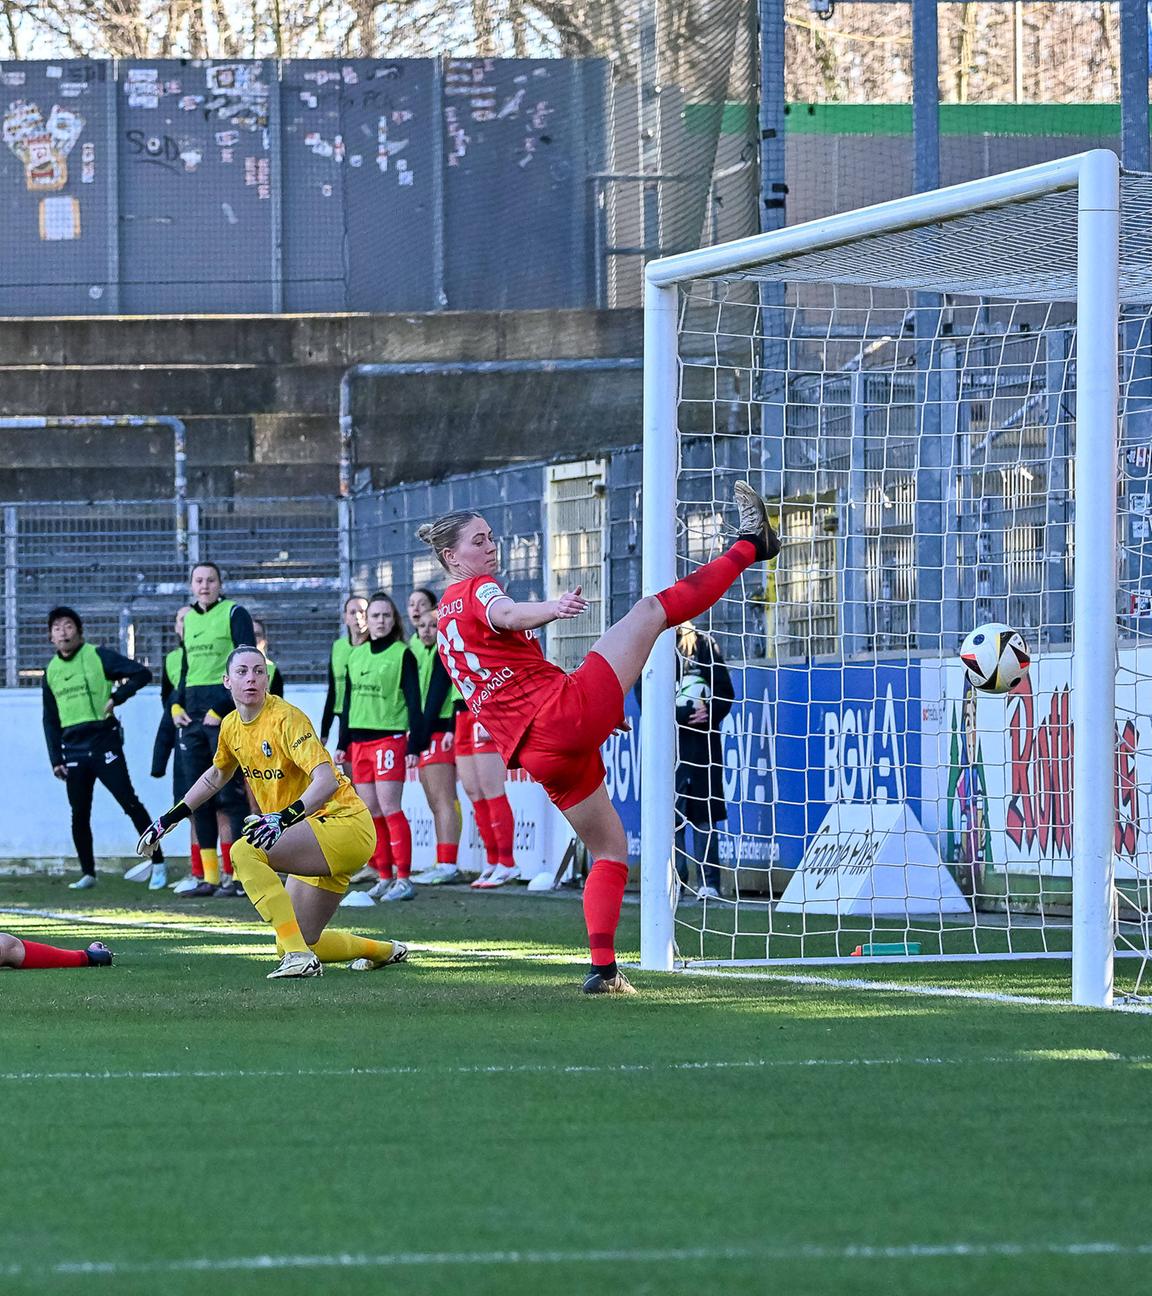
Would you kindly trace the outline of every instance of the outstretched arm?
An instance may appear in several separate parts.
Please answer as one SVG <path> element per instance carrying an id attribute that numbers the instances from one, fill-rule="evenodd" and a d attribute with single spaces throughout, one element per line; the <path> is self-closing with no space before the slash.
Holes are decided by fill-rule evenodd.
<path id="1" fill-rule="evenodd" d="M 236 769 L 236 762 L 232 759 L 224 769 L 214 763 L 199 777 L 183 798 L 151 824 L 140 837 L 137 846 L 137 853 L 144 858 L 149 858 L 161 838 L 184 820 L 189 818 L 194 811 L 216 794 L 228 783 Z"/>
<path id="2" fill-rule="evenodd" d="M 559 619 L 571 619 L 582 614 L 590 604 L 582 597 L 581 586 L 551 601 L 517 603 L 507 596 L 492 602 L 488 609 L 488 619 L 493 628 L 515 631 L 529 630 L 539 628 Z"/>

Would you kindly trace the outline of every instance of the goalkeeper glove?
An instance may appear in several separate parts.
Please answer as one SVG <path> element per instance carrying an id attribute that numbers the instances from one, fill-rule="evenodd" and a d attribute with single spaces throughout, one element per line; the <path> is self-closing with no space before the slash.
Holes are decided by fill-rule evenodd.
<path id="1" fill-rule="evenodd" d="M 266 852 L 272 849 L 285 830 L 307 815 L 301 800 L 297 800 L 281 811 L 249 816 L 243 822 L 242 835 L 251 845 Z"/>
<path id="2" fill-rule="evenodd" d="M 181 822 L 190 817 L 192 812 L 185 802 L 181 800 L 151 824 L 140 837 L 136 848 L 137 854 L 144 858 L 150 858 L 156 846 L 162 837 Z"/>

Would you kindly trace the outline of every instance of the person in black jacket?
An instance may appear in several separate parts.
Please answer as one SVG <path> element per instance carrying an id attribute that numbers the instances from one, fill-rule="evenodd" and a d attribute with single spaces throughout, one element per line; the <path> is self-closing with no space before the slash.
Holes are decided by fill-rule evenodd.
<path id="1" fill-rule="evenodd" d="M 82 619 L 73 609 L 59 605 L 48 614 L 49 639 L 57 652 L 45 669 L 42 692 L 44 734 L 53 775 L 65 783 L 72 816 L 72 834 L 82 873 L 71 889 L 89 889 L 97 883 L 91 817 L 95 781 L 102 782 L 140 832 L 153 820 L 133 789 L 123 750 L 122 730 L 113 710 L 151 682 L 152 676 L 148 667 L 109 648 L 88 645 L 84 640 Z M 163 853 L 158 850 L 152 854 L 153 865 L 163 863 Z"/>
<path id="2" fill-rule="evenodd" d="M 728 818 L 723 788 L 723 757 L 720 726 L 735 702 L 732 680 L 715 641 L 688 622 L 677 629 L 677 692 L 676 713 L 678 757 L 675 773 L 676 807 L 676 868 L 682 883 L 690 883 L 690 860 L 697 860 L 700 876 L 699 899 L 721 899 L 721 875 L 717 826 Z M 693 832 L 692 853 L 688 853 L 688 828 Z"/>

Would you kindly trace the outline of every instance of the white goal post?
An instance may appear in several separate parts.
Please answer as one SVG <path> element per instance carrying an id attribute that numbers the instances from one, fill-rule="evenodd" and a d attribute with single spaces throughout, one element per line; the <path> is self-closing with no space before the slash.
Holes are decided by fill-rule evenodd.
<path id="1" fill-rule="evenodd" d="M 643 590 L 651 594 L 710 557 L 731 535 L 730 481 L 745 474 L 780 504 L 784 538 L 781 572 L 767 582 L 759 568 L 703 629 L 714 630 L 734 674 L 755 669 L 773 767 L 786 730 L 791 751 L 828 752 L 826 804 L 812 789 L 813 771 L 768 767 L 760 757 L 756 791 L 740 792 L 748 771 L 731 738 L 748 732 L 739 678 L 723 768 L 729 799 L 720 902 L 677 880 L 677 646 L 671 634 L 658 641 L 641 677 L 642 967 L 671 970 L 678 960 L 733 964 L 850 957 L 887 936 L 908 955 L 925 932 L 922 957 L 1072 957 L 1072 999 L 1078 1004 L 1110 1004 L 1116 938 L 1114 875 L 1118 621 L 1122 592 L 1117 508 L 1124 328 L 1143 330 L 1129 349 L 1141 361 L 1149 348 L 1146 317 L 1130 309 L 1152 301 L 1151 235 L 1130 239 L 1125 221 L 1122 251 L 1121 190 L 1145 227 L 1152 212 L 1152 180 L 1121 175 L 1117 157 L 1104 149 L 650 262 L 645 273 Z M 955 920 L 910 902 L 883 922 L 840 890 L 836 904 L 785 905 L 768 889 L 766 868 L 793 850 L 792 867 L 810 870 L 813 840 L 820 831 L 846 839 L 859 823 L 874 846 L 886 833 L 924 843 L 943 860 L 945 713 L 952 703 L 883 691 L 893 670 L 948 677 L 967 619 L 1027 605 L 1031 626 L 1021 626 L 1043 684 L 1046 645 L 1067 648 L 1072 788 L 1048 785 L 1035 804 L 1051 805 L 1074 790 L 1075 814 L 1070 817 L 1071 916 L 1050 914 L 1048 879 L 1061 871 L 1042 861 L 1029 871 L 1027 920 L 1018 916 L 1008 872 L 997 863 L 966 865 L 978 882 L 961 888 L 971 912 Z M 1053 464 L 1052 427 L 1066 437 L 1069 472 L 1045 475 L 1049 496 L 1025 502 L 1041 520 L 1028 529 L 979 499 L 998 445 L 997 479 L 1027 486 L 1046 464 Z M 872 780 L 892 774 L 875 754 L 889 730 L 917 762 L 917 817 L 902 818 L 900 780 L 861 796 L 867 749 Z M 785 777 L 807 790 L 793 796 L 799 829 L 761 826 Z M 840 681 L 841 712 L 810 711 L 787 700 Z M 1076 577 L 1069 576 L 1070 631 L 1058 629 L 1059 567 L 1071 546 Z M 1038 536 L 1035 603 L 1014 554 Z M 845 701 L 857 679 L 874 680 L 875 698 L 852 711 Z M 984 733 L 1002 699 L 980 699 L 969 704 Z M 1002 832 L 995 808 L 956 832 Z M 791 544 L 805 546 L 805 571 L 783 575 Z M 1140 638 L 1148 622 L 1128 625 L 1136 662 L 1128 675 L 1141 675 Z M 916 706 L 941 729 L 910 736 Z M 990 804 L 996 781 L 981 764 L 981 796 Z M 995 905 L 985 909 L 979 887 L 995 883 Z M 887 565 L 896 576 L 878 585 L 875 568 Z M 953 929 L 963 934 L 964 952 L 949 948 Z M 912 594 L 901 595 L 905 553 Z M 759 890 L 744 885 L 754 859 Z"/>

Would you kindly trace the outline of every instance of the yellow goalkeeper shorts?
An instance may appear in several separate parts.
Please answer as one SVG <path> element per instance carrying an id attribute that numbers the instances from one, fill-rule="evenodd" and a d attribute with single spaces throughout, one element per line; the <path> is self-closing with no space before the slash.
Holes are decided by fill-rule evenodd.
<path id="1" fill-rule="evenodd" d="M 330 876 L 297 876 L 299 881 L 339 894 L 346 892 L 351 878 L 371 858 L 376 846 L 375 827 L 367 806 L 348 814 L 312 816 L 308 820 L 330 869 Z"/>

